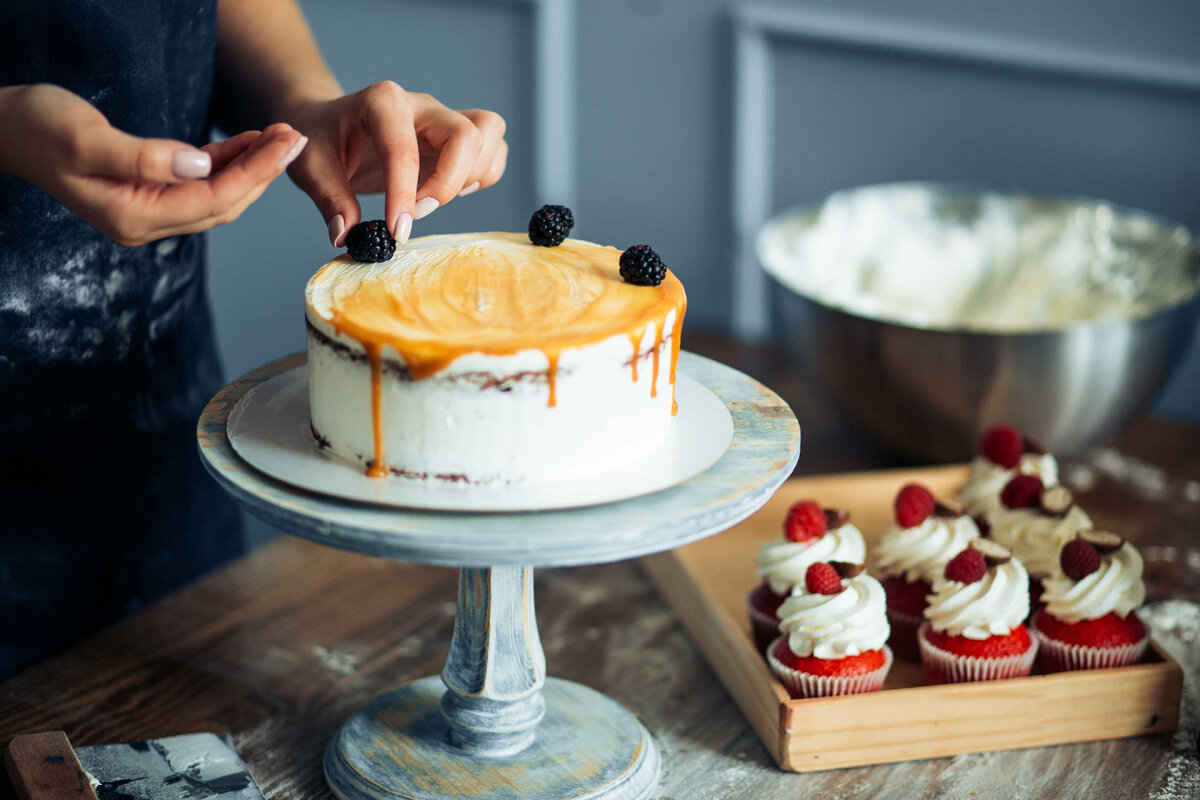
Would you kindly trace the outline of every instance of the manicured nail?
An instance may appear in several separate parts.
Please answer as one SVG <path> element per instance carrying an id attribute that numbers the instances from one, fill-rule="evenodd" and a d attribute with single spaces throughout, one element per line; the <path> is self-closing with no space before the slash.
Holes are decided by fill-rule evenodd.
<path id="1" fill-rule="evenodd" d="M 211 156 L 206 152 L 197 150 L 180 150 L 173 155 L 172 162 L 172 172 L 175 177 L 181 179 L 191 179 L 204 178 L 210 174 L 212 165 Z"/>
<path id="2" fill-rule="evenodd" d="M 408 241 L 411 233 L 413 222 L 413 216 L 405 212 L 399 216 L 394 237 L 399 244 L 403 244 Z"/>
<path id="3" fill-rule="evenodd" d="M 427 197 L 417 200 L 414 211 L 414 219 L 419 220 L 427 216 L 439 207 L 439 201 L 432 197 Z"/>
<path id="4" fill-rule="evenodd" d="M 302 136 L 283 157 L 280 161 L 277 167 L 277 171 L 283 171 L 295 160 L 304 148 L 308 141 L 308 137 Z"/>
<path id="5" fill-rule="evenodd" d="M 461 190 L 458 195 L 460 197 L 464 197 L 478 191 L 480 187 L 480 182 L 476 181 Z"/>
<path id="6" fill-rule="evenodd" d="M 341 247 L 341 239 L 345 231 L 345 223 L 343 214 L 337 214 L 329 221 L 328 225 L 329 237 L 332 245 L 336 247 Z"/>

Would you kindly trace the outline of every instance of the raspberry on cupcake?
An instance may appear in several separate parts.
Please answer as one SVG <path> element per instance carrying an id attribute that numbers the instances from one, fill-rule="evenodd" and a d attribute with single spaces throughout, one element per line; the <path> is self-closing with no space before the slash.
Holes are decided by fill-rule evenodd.
<path id="1" fill-rule="evenodd" d="M 1064 545 L 1060 552 L 1057 573 L 1044 581 L 1043 608 L 1034 615 L 1031 627 L 1039 645 L 1039 663 L 1044 672 L 1117 667 L 1137 663 L 1147 648 L 1150 634 L 1134 610 L 1144 601 L 1143 561 L 1136 549 L 1115 533 L 1091 530 L 1080 533 Z"/>
<path id="2" fill-rule="evenodd" d="M 925 613 L 927 621 L 917 633 L 926 681 L 933 684 L 994 680 L 1029 675 L 1037 652 L 1037 644 L 1023 624 L 1029 610 L 1028 579 L 1025 569 L 1006 547 L 986 539 L 978 539 L 951 559 L 946 565 L 942 576 L 937 579 Z"/>
<path id="3" fill-rule="evenodd" d="M 794 503 L 786 515 L 780 537 L 764 543 L 755 559 L 762 582 L 748 597 L 749 612 L 758 650 L 763 651 L 779 635 L 777 610 L 796 586 L 803 584 L 808 566 L 819 561 L 864 562 L 866 549 L 861 532 L 851 523 L 847 512 L 835 509 L 825 509 L 812 499 Z"/>
<path id="4" fill-rule="evenodd" d="M 960 491 L 959 499 L 971 514 L 986 518 L 1000 507 L 1000 493 L 1010 480 L 1017 475 L 1030 475 L 1038 478 L 1047 486 L 1057 485 L 1058 481 L 1058 469 L 1056 459 L 1036 440 L 1023 435 L 1011 425 L 997 425 L 984 433 L 979 442 L 979 454 L 971 461 L 968 481 Z"/>
<path id="5" fill-rule="evenodd" d="M 793 698 L 822 697 L 875 691 L 881 688 L 893 661 L 892 653 L 886 645 L 889 633 L 884 592 L 880 584 L 864 572 L 862 563 L 834 562 L 811 563 L 806 570 L 805 581 L 779 608 L 781 634 L 767 649 L 768 663 Z"/>
<path id="6" fill-rule="evenodd" d="M 920 657 L 916 635 L 924 619 L 923 615 L 934 579 L 941 574 L 947 561 L 980 535 L 975 521 L 964 513 L 962 508 L 950 501 L 938 501 L 928 489 L 918 484 L 909 484 L 901 489 L 895 500 L 895 522 L 884 534 L 875 549 L 876 557 L 887 599 L 887 611 L 892 633 L 889 645 L 898 656 L 916 662 Z"/>
<path id="7" fill-rule="evenodd" d="M 1001 508 L 990 515 L 990 537 L 1010 549 L 1026 568 L 1030 577 L 1031 607 L 1036 610 L 1040 602 L 1044 579 L 1058 570 L 1059 552 L 1078 532 L 1093 528 L 1091 517 L 1074 501 L 1071 491 L 1062 485 L 1046 487 L 1038 478 L 1031 475 L 1016 475 L 1001 490 Z"/>

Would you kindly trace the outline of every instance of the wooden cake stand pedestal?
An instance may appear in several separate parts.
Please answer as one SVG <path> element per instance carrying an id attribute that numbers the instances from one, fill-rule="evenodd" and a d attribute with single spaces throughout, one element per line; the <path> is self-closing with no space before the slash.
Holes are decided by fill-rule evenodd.
<path id="1" fill-rule="evenodd" d="M 778 396 L 751 378 L 711 360 L 683 352 L 678 368 L 719 396 L 734 420 L 730 449 L 707 471 L 674 487 L 639 498 L 579 509 L 497 514 L 415 511 L 343 501 L 291 487 L 253 469 L 232 450 L 226 430 L 230 410 L 252 388 L 305 362 L 301 354 L 267 364 L 225 388 L 207 406 L 198 425 L 199 444 L 204 463 L 216 480 L 253 514 L 293 534 L 336 547 L 409 562 L 460 567 L 456 626 L 444 672 L 388 691 L 351 717 L 329 742 L 323 763 L 330 789 L 342 800 L 508 798 L 632 800 L 649 797 L 657 782 L 661 762 L 652 736 L 630 712 L 600 693 L 576 683 L 547 678 L 534 610 L 532 567 L 582 565 L 633 558 L 678 547 L 725 530 L 760 508 L 791 472 L 799 455 L 800 431 L 794 415 Z"/>

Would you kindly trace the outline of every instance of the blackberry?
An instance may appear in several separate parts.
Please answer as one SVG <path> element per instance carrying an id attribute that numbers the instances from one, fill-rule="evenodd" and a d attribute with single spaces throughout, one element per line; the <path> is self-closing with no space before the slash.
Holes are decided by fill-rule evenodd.
<path id="1" fill-rule="evenodd" d="M 396 242 L 389 233 L 383 220 L 361 221 L 352 227 L 346 237 L 345 243 L 350 256 L 359 262 L 380 262 L 390 259 L 395 252 Z"/>
<path id="2" fill-rule="evenodd" d="M 574 225 L 573 213 L 567 207 L 559 205 L 544 205 L 532 215 L 529 222 L 528 231 L 530 240 L 534 245 L 546 247 L 554 247 L 559 245 L 566 239 Z"/>
<path id="3" fill-rule="evenodd" d="M 659 256 L 649 245 L 639 244 L 630 247 L 623 252 L 620 258 L 620 275 L 626 282 L 641 286 L 658 286 L 665 278 L 667 269 Z"/>

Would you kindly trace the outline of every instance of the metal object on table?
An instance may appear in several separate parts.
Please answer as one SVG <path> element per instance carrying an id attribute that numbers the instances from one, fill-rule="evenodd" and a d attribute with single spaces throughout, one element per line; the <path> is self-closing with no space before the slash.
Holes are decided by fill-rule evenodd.
<path id="1" fill-rule="evenodd" d="M 425 678 L 387 693 L 351 717 L 330 742 L 325 755 L 325 777 L 340 800 L 399 800 L 405 798 L 519 797 L 630 800 L 651 796 L 660 770 L 658 751 L 649 733 L 632 714 L 602 694 L 580 685 L 545 677 L 545 662 L 534 616 L 532 567 L 610 562 L 673 548 L 725 530 L 760 507 L 790 473 L 798 458 L 800 433 L 795 417 L 777 394 L 732 369 L 690 353 L 680 354 L 679 371 L 701 382 L 724 402 L 734 420 L 734 438 L 726 454 L 706 472 L 676 486 L 648 496 L 590 508 L 532 513 L 486 514 L 409 511 L 351 503 L 296 490 L 250 468 L 232 451 L 225 431 L 230 410 L 249 389 L 304 362 L 300 355 L 270 363 L 225 388 L 206 407 L 197 430 L 201 452 L 208 471 L 250 512 L 294 534 L 340 548 L 407 561 L 461 567 L 458 605 L 451 651 L 441 678 Z"/>
<path id="2" fill-rule="evenodd" d="M 850 239 L 871 237 L 870 216 L 843 216 L 829 242 L 810 247 L 805 241 L 821 226 L 822 209 L 787 212 L 764 226 L 758 237 L 760 261 L 773 280 L 773 300 L 784 343 L 810 378 L 858 424 L 886 444 L 924 458 L 949 461 L 973 456 L 979 433 L 992 423 L 1009 422 L 1040 439 L 1055 451 L 1077 452 L 1119 431 L 1143 413 L 1181 361 L 1200 314 L 1200 256 L 1187 230 L 1141 213 L 1086 199 L 1026 197 L 938 184 L 898 184 L 849 190 L 828 201 L 871 203 L 896 238 L 907 214 L 921 235 L 943 247 L 946 263 L 923 278 L 908 241 L 889 248 L 885 240 L 873 251 Z M 1036 270 L 1051 272 L 1059 251 L 1087 268 L 1043 294 Z M 941 294 L 934 288 L 955 278 L 953 259 L 975 235 L 985 240 L 978 253 L 967 247 L 963 271 L 975 270 L 970 280 Z M 833 236 L 847 236 L 845 258 L 862 260 L 860 271 L 849 278 L 838 275 Z M 1011 290 L 1022 301 L 1040 305 L 1027 324 L 1018 322 L 1004 292 Z M 923 291 L 945 297 L 948 310 L 923 308 L 913 299 Z M 1072 292 L 1103 312 L 1092 318 L 1069 318 L 1081 308 Z M 806 263 L 828 250 L 830 264 Z M 1001 215 L 1006 224 L 987 224 L 986 214 Z M 984 249 L 1003 249 L 1006 241 L 1013 247 L 1003 256 Z M 1038 242 L 1046 243 L 1050 253 L 1037 254 Z M 890 263 L 893 251 L 907 263 Z"/>

